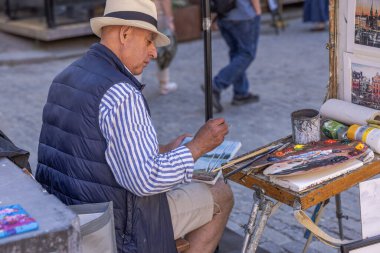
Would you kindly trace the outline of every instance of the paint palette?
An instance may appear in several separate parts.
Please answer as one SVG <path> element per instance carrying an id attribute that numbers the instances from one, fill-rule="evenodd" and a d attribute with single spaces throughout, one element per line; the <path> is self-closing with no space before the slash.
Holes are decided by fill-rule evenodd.
<path id="1" fill-rule="evenodd" d="M 362 142 L 345 140 L 340 141 L 336 140 L 327 140 L 325 141 L 320 141 L 305 145 L 293 145 L 284 150 L 275 153 L 268 158 L 268 162 L 272 162 L 273 164 L 266 168 L 263 173 L 264 175 L 278 177 L 284 177 L 304 174 L 322 170 L 327 170 L 335 166 L 344 167 L 345 163 L 349 164 L 353 160 L 357 159 L 363 161 L 367 154 L 368 146 Z"/>

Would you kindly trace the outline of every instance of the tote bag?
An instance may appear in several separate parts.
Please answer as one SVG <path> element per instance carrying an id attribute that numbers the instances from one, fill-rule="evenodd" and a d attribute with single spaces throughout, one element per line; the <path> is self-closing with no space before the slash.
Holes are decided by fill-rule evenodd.
<path id="1" fill-rule="evenodd" d="M 79 216 L 80 222 L 81 243 L 82 253 L 117 253 L 116 245 L 114 224 L 113 207 L 112 202 L 106 202 L 104 203 L 96 203 L 92 204 L 74 205 L 68 207 Z"/>

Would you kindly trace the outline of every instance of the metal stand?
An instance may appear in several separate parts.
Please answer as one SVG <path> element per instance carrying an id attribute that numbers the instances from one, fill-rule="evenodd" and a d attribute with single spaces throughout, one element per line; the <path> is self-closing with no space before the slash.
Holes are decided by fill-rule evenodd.
<path id="1" fill-rule="evenodd" d="M 6 0 L 5 3 L 5 14 L 9 17 L 7 18 L 14 19 L 13 15 L 12 14 L 10 4 L 10 0 Z"/>
<path id="2" fill-rule="evenodd" d="M 273 202 L 266 198 L 262 189 L 254 187 L 255 192 L 253 196 L 254 202 L 250 216 L 247 224 L 242 227 L 245 229 L 245 236 L 242 251 L 242 253 L 252 253 L 256 252 L 257 248 L 265 227 L 268 219 L 273 212 L 278 208 L 280 204 L 279 201 L 275 206 Z M 257 219 L 258 216 L 260 216 L 258 220 Z"/>
<path id="3" fill-rule="evenodd" d="M 336 194 L 338 195 L 335 195 L 336 205 L 336 216 L 338 220 L 339 230 L 340 239 L 342 240 L 344 239 L 343 228 L 342 218 L 348 219 L 348 217 L 347 215 L 343 215 L 341 203 L 341 198 L 340 194 Z"/>
<path id="4" fill-rule="evenodd" d="M 205 120 L 206 122 L 213 117 L 212 84 L 212 55 L 211 32 L 211 23 L 210 4 L 210 0 L 201 0 L 202 14 L 202 27 L 204 39 L 204 65 L 205 71 L 204 75 L 205 81 Z"/>

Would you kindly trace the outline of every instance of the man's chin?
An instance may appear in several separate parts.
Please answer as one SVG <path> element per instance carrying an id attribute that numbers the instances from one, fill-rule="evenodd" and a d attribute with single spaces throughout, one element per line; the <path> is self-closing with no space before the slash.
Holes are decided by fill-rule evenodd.
<path id="1" fill-rule="evenodd" d="M 135 70 L 132 74 L 135 76 L 141 75 L 143 71 L 143 69 L 137 69 L 139 70 Z"/>

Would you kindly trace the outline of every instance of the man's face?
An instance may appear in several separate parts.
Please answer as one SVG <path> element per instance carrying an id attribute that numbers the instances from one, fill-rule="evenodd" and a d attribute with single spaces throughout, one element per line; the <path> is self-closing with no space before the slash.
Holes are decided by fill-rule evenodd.
<path id="1" fill-rule="evenodd" d="M 126 33 L 126 34 L 121 37 L 123 38 L 125 43 L 123 43 L 121 51 L 121 60 L 126 67 L 130 70 L 133 75 L 137 75 L 141 74 L 143 70 L 149 63 L 151 59 L 157 57 L 157 53 L 154 41 L 156 34 L 147 30 L 134 27 L 130 27 Z"/>

